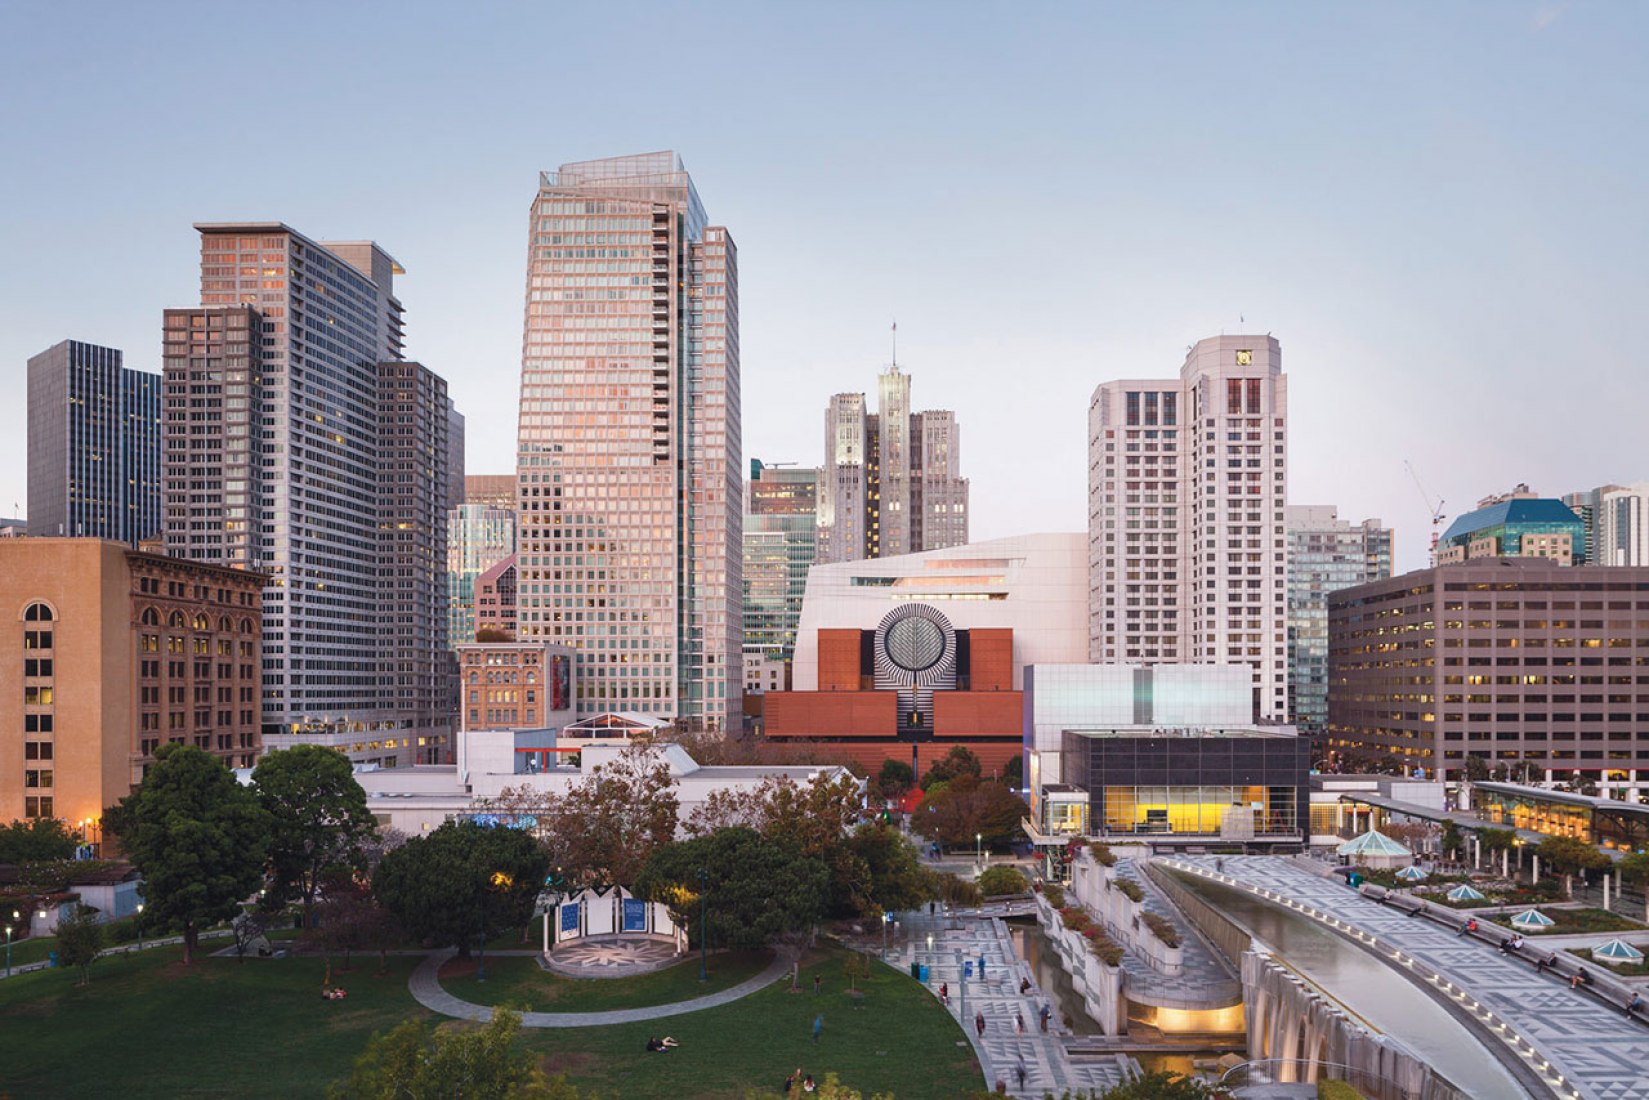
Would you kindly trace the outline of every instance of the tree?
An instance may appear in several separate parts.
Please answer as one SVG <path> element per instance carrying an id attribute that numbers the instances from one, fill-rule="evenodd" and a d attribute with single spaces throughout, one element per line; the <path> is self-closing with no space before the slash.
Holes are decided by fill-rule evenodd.
<path id="1" fill-rule="evenodd" d="M 1485 851 L 1492 852 L 1498 852 L 1513 849 L 1517 843 L 1516 832 L 1511 829 L 1485 828 L 1478 831 L 1478 839 L 1480 848 Z"/>
<path id="2" fill-rule="evenodd" d="M 57 953 L 59 965 L 78 970 L 80 978 L 77 984 L 83 986 L 89 983 L 89 967 L 98 957 L 104 946 L 104 929 L 97 921 L 94 911 L 82 905 L 67 919 L 60 921 L 57 931 Z"/>
<path id="3" fill-rule="evenodd" d="M 352 952 L 376 948 L 380 953 L 380 964 L 384 964 L 387 948 L 398 932 L 398 925 L 392 914 L 380 904 L 370 891 L 352 876 L 340 874 L 327 879 L 315 908 L 315 923 L 304 938 L 329 954 L 343 954 L 343 970 L 350 969 Z"/>
<path id="4" fill-rule="evenodd" d="M 896 799 L 911 788 L 915 782 L 915 774 L 910 764 L 890 758 L 884 760 L 877 777 L 877 788 L 885 799 Z"/>
<path id="5" fill-rule="evenodd" d="M 949 781 L 963 775 L 970 775 L 977 779 L 983 774 L 978 757 L 964 746 L 955 744 L 945 756 L 935 763 L 921 779 L 920 786 L 925 791 L 936 783 Z"/>
<path id="6" fill-rule="evenodd" d="M 1447 819 L 1443 822 L 1440 844 L 1442 852 L 1453 859 L 1457 854 L 1464 852 L 1465 846 L 1464 838 L 1456 822 L 1451 819 Z"/>
<path id="7" fill-rule="evenodd" d="M 1645 893 L 1645 919 L 1649 921 L 1649 853 L 1637 852 L 1622 858 L 1616 866 L 1622 881 L 1643 888 Z"/>
<path id="8" fill-rule="evenodd" d="M 977 883 L 982 894 L 987 897 L 1021 894 L 1029 890 L 1029 883 L 1023 874 L 1015 868 L 1003 865 L 989 867 L 979 878 Z"/>
<path id="9" fill-rule="evenodd" d="M 550 865 L 561 869 L 571 885 L 604 887 L 631 884 L 655 848 L 675 840 L 679 808 L 676 781 L 661 755 L 651 746 L 636 743 L 609 762 L 598 766 L 561 796 L 528 787 L 506 789 L 486 807 L 509 824 L 521 826 L 536 836 L 550 854 Z"/>
<path id="10" fill-rule="evenodd" d="M 1490 769 L 1486 757 L 1476 753 L 1468 753 L 1463 762 L 1463 769 L 1467 780 L 1473 782 L 1480 782 L 1488 779 Z"/>
<path id="11" fill-rule="evenodd" d="M 421 940 L 456 946 L 465 957 L 475 939 L 524 924 L 530 918 L 549 863 L 547 852 L 526 832 L 518 829 L 449 821 L 424 837 L 413 839 L 383 857 L 373 881 L 373 893 L 411 935 Z"/>
<path id="12" fill-rule="evenodd" d="M 73 859 L 79 841 L 63 822 L 52 818 L 38 818 L 28 822 L 13 821 L 10 825 L 0 827 L 0 864 L 16 864 Z"/>
<path id="13" fill-rule="evenodd" d="M 699 920 L 701 889 L 705 894 L 709 942 L 737 948 L 750 948 L 773 944 L 784 936 L 811 928 L 824 914 L 830 875 L 823 861 L 802 854 L 793 844 L 768 839 L 750 828 L 736 827 L 655 849 L 634 887 L 637 895 L 669 905 L 679 921 L 697 933 L 693 938 L 701 941 L 706 933 Z"/>
<path id="14" fill-rule="evenodd" d="M 1206 1085 L 1192 1078 L 1167 1071 L 1153 1071 L 1114 1086 L 1100 1094 L 1100 1100 L 1211 1100 L 1228 1094 L 1224 1090 Z"/>
<path id="15" fill-rule="evenodd" d="M 1015 754 L 1007 763 L 1003 773 L 1003 780 L 1010 786 L 1017 789 L 1024 786 L 1023 777 L 1023 754 Z"/>
<path id="16" fill-rule="evenodd" d="M 1022 822 L 1029 812 L 1024 801 L 1012 793 L 1005 784 L 994 781 L 980 781 L 969 774 L 929 788 L 912 818 L 912 829 L 922 835 L 946 845 L 973 845 L 976 836 L 982 836 L 985 846 L 1006 845 L 1022 835 Z"/>
<path id="17" fill-rule="evenodd" d="M 305 928 L 311 923 L 315 898 L 322 875 L 332 867 L 365 868 L 364 846 L 377 831 L 376 822 L 367 807 L 365 793 L 354 777 L 351 763 L 344 754 L 328 747 L 302 744 L 264 756 L 252 774 L 254 788 L 271 821 L 269 851 L 272 883 L 281 899 L 296 896 L 302 901 Z"/>
<path id="18" fill-rule="evenodd" d="M 868 872 L 867 887 L 856 901 L 859 915 L 868 915 L 871 911 L 894 912 L 917 908 L 935 897 L 931 876 L 921 865 L 917 849 L 900 831 L 880 822 L 864 823 L 854 830 L 847 841 L 849 850 L 863 865 Z"/>
<path id="19" fill-rule="evenodd" d="M 519 1014 L 507 1008 L 494 1009 L 490 1022 L 480 1027 L 433 1031 L 422 1022 L 410 1020 L 386 1033 L 374 1034 L 363 1053 L 356 1060 L 349 1080 L 328 1090 L 332 1100 L 443 1100 L 461 1096 L 468 1100 L 579 1100 L 579 1091 L 562 1077 L 549 1080 L 537 1066 L 537 1056 L 514 1045 L 522 1022 Z"/>
<path id="20" fill-rule="evenodd" d="M 1608 868 L 1612 862 L 1607 855 L 1586 842 L 1574 837 L 1552 836 L 1544 839 L 1536 846 L 1535 853 L 1544 865 L 1554 872 L 1565 876 L 1565 894 L 1572 893 L 1572 876 L 1577 873 Z"/>
<path id="21" fill-rule="evenodd" d="M 242 913 L 232 921 L 232 933 L 234 938 L 237 961 L 243 963 L 247 952 L 261 939 L 265 938 L 267 926 L 263 915 L 251 911 Z"/>
<path id="22" fill-rule="evenodd" d="M 146 920 L 182 929 L 185 965 L 192 962 L 202 928 L 239 914 L 241 902 L 259 888 L 263 880 L 270 820 L 253 791 L 239 784 L 221 760 L 193 746 L 173 742 L 157 749 L 154 763 L 140 786 L 105 814 L 105 828 L 119 838 L 120 846 L 141 875 Z"/>

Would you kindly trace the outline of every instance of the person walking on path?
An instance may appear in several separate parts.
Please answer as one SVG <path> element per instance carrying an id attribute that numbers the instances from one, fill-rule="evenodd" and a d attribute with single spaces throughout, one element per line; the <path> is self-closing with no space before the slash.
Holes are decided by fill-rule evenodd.
<path id="1" fill-rule="evenodd" d="M 986 1023 L 982 1011 L 976 1011 L 975 1021 L 974 1021 L 977 1034 L 982 1039 L 985 1032 Z"/>
<path id="2" fill-rule="evenodd" d="M 1044 1004 L 1039 1011 L 1040 1027 L 1041 1032 L 1046 1033 L 1049 1031 L 1049 1025 L 1051 1013 L 1050 1007 Z"/>
<path id="3" fill-rule="evenodd" d="M 822 980 L 822 976 L 816 973 L 813 982 L 815 995 L 820 994 L 821 990 Z"/>
<path id="4" fill-rule="evenodd" d="M 1019 1035 L 1025 1035 L 1025 1024 L 1023 1017 L 1022 1011 L 1016 1009 L 1015 1017 L 1016 1021 L 1016 1030 Z"/>
<path id="5" fill-rule="evenodd" d="M 1028 1070 L 1022 1054 L 1017 1056 L 1016 1066 L 1015 1069 L 1018 1087 L 1022 1090 L 1025 1086 L 1027 1078 Z"/>
<path id="6" fill-rule="evenodd" d="M 812 1035 L 815 1045 L 819 1042 L 821 1035 L 824 1022 L 823 1013 L 816 1016 L 812 1026 Z"/>

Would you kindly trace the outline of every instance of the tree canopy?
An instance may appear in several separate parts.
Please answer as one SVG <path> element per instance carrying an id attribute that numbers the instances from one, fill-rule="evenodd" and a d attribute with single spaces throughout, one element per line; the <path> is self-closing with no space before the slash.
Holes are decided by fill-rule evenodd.
<path id="1" fill-rule="evenodd" d="M 72 859 L 78 844 L 78 839 L 63 822 L 52 818 L 38 818 L 28 822 L 14 821 L 9 825 L 0 826 L 0 864 L 15 864 Z"/>
<path id="2" fill-rule="evenodd" d="M 656 849 L 636 882 L 634 892 L 650 900 L 665 903 L 691 931 L 691 938 L 698 942 L 704 934 L 698 918 L 700 893 L 705 893 L 709 943 L 742 949 L 766 945 L 814 925 L 824 914 L 829 885 L 829 871 L 821 860 L 802 854 L 793 843 L 768 839 L 749 827 L 732 827 Z"/>
<path id="3" fill-rule="evenodd" d="M 570 885 L 605 887 L 632 883 L 654 849 L 675 839 L 679 808 L 676 781 L 665 762 L 647 746 L 638 744 L 601 766 L 560 795 L 527 787 L 506 789 L 486 807 L 508 823 L 524 826 L 545 846 L 551 867 L 558 868 Z"/>
<path id="4" fill-rule="evenodd" d="M 60 921 L 57 931 L 58 947 L 58 965 L 77 970 L 80 976 L 79 985 L 86 985 L 89 981 L 89 967 L 98 957 L 104 946 L 104 929 L 98 922 L 93 911 L 82 905 L 68 918 Z"/>
<path id="5" fill-rule="evenodd" d="M 861 824 L 848 838 L 848 849 L 865 867 L 867 874 L 864 889 L 856 899 L 858 912 L 865 915 L 874 912 L 893 912 L 916 908 L 935 897 L 936 884 L 931 873 L 921 866 L 917 849 L 900 831 L 880 822 Z"/>
<path id="6" fill-rule="evenodd" d="M 522 925 L 530 918 L 548 866 L 548 855 L 532 836 L 520 829 L 486 826 L 467 821 L 448 822 L 423 837 L 413 839 L 384 855 L 373 880 L 373 893 L 411 935 L 423 940 L 456 946 L 463 955 L 477 938 Z"/>
<path id="7" fill-rule="evenodd" d="M 935 763 L 921 779 L 920 786 L 925 791 L 930 789 L 936 783 L 947 782 L 963 775 L 969 775 L 977 779 L 982 775 L 981 763 L 976 755 L 964 746 L 955 744 L 945 756 Z"/>
<path id="8" fill-rule="evenodd" d="M 147 775 L 137 789 L 106 813 L 105 824 L 144 879 L 140 890 L 146 902 L 145 919 L 182 929 L 185 963 L 192 962 L 201 928 L 236 916 L 242 903 L 262 885 L 271 820 L 253 791 L 240 785 L 221 760 L 193 746 L 174 743 L 161 746 Z"/>
<path id="9" fill-rule="evenodd" d="M 1603 869 L 1611 865 L 1610 857 L 1591 845 L 1575 837 L 1550 836 L 1544 839 L 1536 846 L 1535 853 L 1545 866 L 1555 873 L 1569 875 L 1584 871 Z"/>
<path id="10" fill-rule="evenodd" d="M 345 755 L 331 748 L 301 744 L 263 756 L 253 773 L 253 785 L 261 804 L 270 816 L 269 854 L 272 885 L 282 899 L 296 896 L 302 902 L 306 927 L 311 921 L 316 893 L 323 874 L 333 868 L 365 869 L 364 847 L 377 832 L 376 821 L 368 810 L 364 791 L 354 777 L 352 765 Z"/>
<path id="11" fill-rule="evenodd" d="M 1022 821 L 1029 813 L 1027 805 L 1002 782 L 982 781 L 971 775 L 962 775 L 955 779 L 930 787 L 913 815 L 911 825 L 913 831 L 946 845 L 966 845 L 974 843 L 976 836 L 982 836 L 985 846 L 1007 845 L 1022 835 Z"/>
<path id="12" fill-rule="evenodd" d="M 460 1096 L 468 1100 L 578 1100 L 579 1091 L 560 1077 L 550 1080 L 537 1067 L 537 1056 L 514 1045 L 522 1022 L 519 1013 L 499 1007 L 485 1026 L 432 1031 L 427 1024 L 412 1019 L 385 1033 L 375 1034 L 355 1062 L 349 1079 L 329 1091 L 330 1100 L 446 1100 Z"/>
<path id="13" fill-rule="evenodd" d="M 888 758 L 882 764 L 877 776 L 877 788 L 883 797 L 890 799 L 898 797 L 915 785 L 915 774 L 910 764 L 900 760 Z"/>

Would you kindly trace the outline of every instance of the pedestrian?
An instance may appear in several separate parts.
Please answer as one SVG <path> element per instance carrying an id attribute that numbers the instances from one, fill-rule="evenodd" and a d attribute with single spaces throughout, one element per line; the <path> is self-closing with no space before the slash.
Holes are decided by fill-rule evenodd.
<path id="1" fill-rule="evenodd" d="M 985 979 L 986 963 L 985 955 L 981 954 L 979 958 L 979 976 L 982 981 Z"/>
<path id="2" fill-rule="evenodd" d="M 1557 954 L 1553 953 L 1546 958 L 1538 961 L 1536 965 L 1537 973 L 1542 972 L 1549 968 L 1554 968 L 1558 961 Z"/>
<path id="3" fill-rule="evenodd" d="M 816 1092 L 816 1084 L 810 1073 L 803 1078 L 802 1091 L 808 1093 Z"/>
<path id="4" fill-rule="evenodd" d="M 1025 1034 L 1025 1023 L 1023 1019 L 1022 1011 L 1016 1009 L 1016 1027 L 1017 1033 L 1021 1035 Z"/>
<path id="5" fill-rule="evenodd" d="M 936 903 L 930 900 L 929 907 L 930 918 L 934 917 L 936 912 Z"/>
<path id="6" fill-rule="evenodd" d="M 1223 857 L 1216 857 L 1216 869 L 1217 873 L 1223 873 Z"/>
<path id="7" fill-rule="evenodd" d="M 940 998 L 943 1006 L 948 1008 L 949 1004 L 948 989 L 948 983 L 942 983 L 939 992 Z"/>
<path id="8" fill-rule="evenodd" d="M 985 1032 L 986 1023 L 982 1011 L 977 1011 L 974 1023 L 978 1035 L 981 1039 Z"/>
<path id="9" fill-rule="evenodd" d="M 1020 994 L 1023 995 L 1027 994 L 1030 990 L 1031 984 L 1028 978 L 1022 978 L 1020 985 Z"/>
<path id="10" fill-rule="evenodd" d="M 816 973 L 813 982 L 815 995 L 817 995 L 821 992 L 822 980 L 822 976 Z"/>
<path id="11" fill-rule="evenodd" d="M 1630 1001 L 1625 1007 L 1624 1012 L 1627 1017 L 1631 1017 L 1640 1006 L 1642 1002 L 1642 997 L 1641 992 L 1634 992 Z"/>
<path id="12" fill-rule="evenodd" d="M 1590 977 L 1584 967 L 1579 967 L 1571 979 L 1571 989 L 1577 988 L 1590 982 Z"/>
<path id="13" fill-rule="evenodd" d="M 1049 1023 L 1051 1014 L 1051 1010 L 1047 1005 L 1043 1005 L 1039 1011 L 1040 1032 L 1047 1033 L 1049 1030 Z"/>
<path id="14" fill-rule="evenodd" d="M 824 1023 L 824 1018 L 822 1013 L 816 1016 L 812 1027 L 812 1035 L 815 1045 L 819 1042 L 821 1036 Z"/>
<path id="15" fill-rule="evenodd" d="M 1025 1087 L 1028 1071 L 1023 1055 L 1018 1055 L 1016 1063 L 1016 1074 L 1018 1086 L 1021 1090 Z"/>

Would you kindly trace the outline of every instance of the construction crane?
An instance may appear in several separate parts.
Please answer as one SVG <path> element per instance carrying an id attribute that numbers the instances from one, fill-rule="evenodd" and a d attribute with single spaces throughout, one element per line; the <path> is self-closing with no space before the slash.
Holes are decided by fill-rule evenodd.
<path id="1" fill-rule="evenodd" d="M 1405 459 L 1405 467 L 1421 495 L 1431 515 L 1430 558 L 1432 566 L 1437 565 L 1437 547 L 1439 539 L 1439 527 L 1446 514 L 1443 507 L 1445 502 L 1440 499 L 1434 499 L 1424 486 L 1411 462 Z"/>

